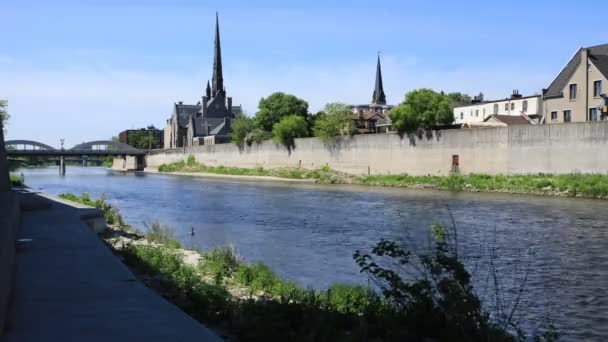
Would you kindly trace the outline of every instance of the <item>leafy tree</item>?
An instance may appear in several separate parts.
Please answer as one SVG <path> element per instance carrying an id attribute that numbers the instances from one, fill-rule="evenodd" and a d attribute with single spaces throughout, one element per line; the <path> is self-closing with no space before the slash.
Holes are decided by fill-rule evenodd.
<path id="1" fill-rule="evenodd" d="M 263 142 L 264 140 L 268 140 L 272 138 L 272 133 L 264 131 L 260 129 L 256 128 L 255 128 L 245 136 L 245 143 L 250 146 L 254 143 L 259 144 Z"/>
<path id="2" fill-rule="evenodd" d="M 472 100 L 471 96 L 468 95 L 463 93 L 457 92 L 451 92 L 453 93 L 448 93 L 447 96 L 451 99 L 453 104 L 456 105 L 464 105 L 469 104 L 473 101 Z"/>
<path id="3" fill-rule="evenodd" d="M 252 119 L 240 113 L 231 124 L 231 133 L 232 131 L 231 138 L 232 142 L 240 146 L 242 146 L 247 136 L 254 128 L 254 123 Z"/>
<path id="4" fill-rule="evenodd" d="M 139 130 L 137 131 L 133 131 L 129 132 L 128 140 L 130 145 L 136 148 L 140 149 L 159 148 L 156 140 L 151 132 L 143 130 Z"/>
<path id="5" fill-rule="evenodd" d="M 8 101 L 6 100 L 0 100 L 0 122 L 2 123 L 2 127 L 6 130 L 6 126 L 10 116 L 8 113 L 6 107 L 7 109 Z"/>
<path id="6" fill-rule="evenodd" d="M 284 145 L 290 152 L 295 146 L 294 139 L 300 137 L 304 137 L 308 136 L 308 126 L 306 121 L 304 117 L 296 115 L 290 115 L 285 117 L 279 122 L 273 126 L 273 140 L 275 143 Z"/>
<path id="7" fill-rule="evenodd" d="M 308 103 L 305 101 L 296 97 L 296 96 L 280 92 L 276 92 L 266 98 L 262 98 L 259 103 L 258 110 L 254 118 L 255 126 L 260 129 L 268 132 L 272 131 L 274 125 L 279 122 L 283 118 L 290 115 L 300 116 L 306 118 L 308 114 Z"/>
<path id="8" fill-rule="evenodd" d="M 318 116 L 315 121 L 313 132 L 320 140 L 326 143 L 341 136 L 352 135 L 356 132 L 352 118 L 352 111 L 348 105 L 341 103 L 327 103 L 322 112 Z"/>
<path id="9" fill-rule="evenodd" d="M 448 96 L 444 94 L 436 92 L 430 89 L 422 88 L 410 92 L 405 95 L 405 101 L 401 104 L 390 111 L 389 114 L 392 124 L 400 134 L 410 134 L 415 132 L 420 129 L 429 131 L 434 125 L 441 124 L 449 124 L 453 121 L 452 108 L 452 99 Z"/>

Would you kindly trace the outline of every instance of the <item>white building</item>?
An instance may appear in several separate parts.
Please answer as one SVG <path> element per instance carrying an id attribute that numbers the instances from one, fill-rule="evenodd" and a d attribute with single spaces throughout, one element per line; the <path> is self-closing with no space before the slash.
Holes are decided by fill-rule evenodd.
<path id="1" fill-rule="evenodd" d="M 540 95 L 526 96 L 524 97 L 515 90 L 510 97 L 505 99 L 492 101 L 474 100 L 472 104 L 466 106 L 456 107 L 453 110 L 454 124 L 460 124 L 472 122 L 483 122 L 493 115 L 525 116 L 537 122 L 542 115 L 542 100 Z"/>

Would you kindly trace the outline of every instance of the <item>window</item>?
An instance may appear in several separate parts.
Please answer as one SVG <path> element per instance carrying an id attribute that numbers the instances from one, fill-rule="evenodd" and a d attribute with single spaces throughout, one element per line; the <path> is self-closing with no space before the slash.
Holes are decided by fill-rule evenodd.
<path id="1" fill-rule="evenodd" d="M 571 100 L 575 100 L 577 96 L 577 84 L 570 84 L 569 87 L 569 99 Z"/>
<path id="2" fill-rule="evenodd" d="M 551 120 L 557 120 L 558 116 L 558 112 L 557 111 L 553 111 L 552 113 L 551 111 Z"/>
<path id="3" fill-rule="evenodd" d="M 485 107 L 484 109 L 483 107 L 483 115 L 485 118 L 486 111 Z"/>
<path id="4" fill-rule="evenodd" d="M 602 81 L 600 80 L 596 81 L 594 81 L 594 91 L 593 96 L 596 97 L 600 97 L 602 89 Z"/>
<path id="5" fill-rule="evenodd" d="M 514 110 L 515 108 L 515 104 L 513 101 L 511 104 L 511 110 Z"/>
<path id="6" fill-rule="evenodd" d="M 571 122 L 571 110 L 564 110 L 563 112 L 564 122 Z"/>
<path id="7" fill-rule="evenodd" d="M 473 110 L 470 110 L 470 115 L 472 118 L 473 114 Z"/>
<path id="8" fill-rule="evenodd" d="M 598 121 L 598 113 L 597 108 L 591 108 L 589 111 L 589 121 Z"/>
<path id="9" fill-rule="evenodd" d="M 495 115 L 498 114 L 498 104 L 494 104 L 494 113 Z"/>
<path id="10" fill-rule="evenodd" d="M 460 118 L 462 121 L 464 117 L 464 113 L 462 111 L 460 114 Z"/>
<path id="11" fill-rule="evenodd" d="M 522 106 L 522 108 L 523 112 L 527 112 L 528 106 L 528 101 L 526 100 L 524 100 Z"/>
<path id="12" fill-rule="evenodd" d="M 478 117 L 479 112 L 478 108 L 476 111 L 475 109 L 475 116 Z"/>
<path id="13" fill-rule="evenodd" d="M 507 103 L 505 103 L 505 111 L 508 111 L 509 109 L 509 104 Z"/>

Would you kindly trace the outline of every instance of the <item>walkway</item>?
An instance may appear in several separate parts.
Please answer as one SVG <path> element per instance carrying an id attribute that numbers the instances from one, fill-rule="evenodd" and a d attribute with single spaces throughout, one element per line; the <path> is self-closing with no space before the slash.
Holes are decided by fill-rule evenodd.
<path id="1" fill-rule="evenodd" d="M 80 219 L 83 210 L 35 195 L 24 195 L 20 237 L 33 239 L 32 243 L 19 247 L 17 252 L 15 293 L 7 327 L 8 341 L 190 341 L 220 341 L 216 335 L 136 280 L 129 270 L 105 247 L 101 241 Z"/>

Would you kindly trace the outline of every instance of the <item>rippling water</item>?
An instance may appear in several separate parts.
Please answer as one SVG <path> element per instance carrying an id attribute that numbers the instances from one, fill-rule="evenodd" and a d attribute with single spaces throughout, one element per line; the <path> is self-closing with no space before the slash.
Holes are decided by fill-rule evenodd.
<path id="1" fill-rule="evenodd" d="M 175 227 L 178 239 L 185 245 L 207 249 L 213 246 L 233 244 L 248 261 L 262 261 L 274 269 L 280 276 L 314 288 L 322 288 L 336 282 L 368 282 L 351 258 L 354 250 L 367 250 L 381 238 L 398 240 L 423 249 L 428 241 L 428 226 L 432 223 L 450 224 L 450 212 L 458 227 L 460 253 L 474 276 L 475 286 L 487 303 L 493 303 L 488 256 L 494 254 L 504 298 L 512 298 L 528 269 L 528 279 L 518 318 L 529 329 L 548 319 L 555 322 L 564 340 L 608 340 L 608 201 L 493 194 L 461 193 L 364 187 L 252 181 L 241 181 L 113 172 L 100 168 L 68 167 L 66 177 L 59 177 L 57 168 L 22 169 L 28 186 L 51 194 L 88 192 L 95 196 L 106 193 L 109 201 L 118 207 L 129 224 L 143 228 L 144 222 L 157 221 Z M 189 236 L 190 227 L 196 227 L 196 236 Z"/>

